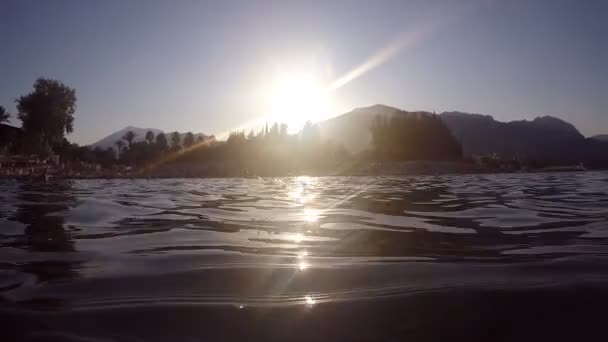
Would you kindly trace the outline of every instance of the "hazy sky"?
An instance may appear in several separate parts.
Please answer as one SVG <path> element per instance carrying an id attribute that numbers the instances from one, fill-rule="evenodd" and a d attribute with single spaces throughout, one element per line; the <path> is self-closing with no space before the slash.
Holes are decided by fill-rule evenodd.
<path id="1" fill-rule="evenodd" d="M 329 82 L 342 77 L 363 64 L 365 72 L 332 92 L 336 114 L 358 107 L 381 103 L 409 110 L 447 111 L 454 110 L 490 114 L 500 120 L 531 118 L 541 115 L 553 115 L 572 122 L 585 134 L 608 133 L 608 1 L 572 0 L 444 1 L 275 1 L 184 1 L 0 0 L 0 104 L 15 114 L 15 98 L 30 91 L 33 81 L 40 76 L 55 78 L 76 89 L 78 102 L 74 132 L 69 139 L 82 144 L 89 143 L 128 125 L 172 130 L 217 133 L 231 129 L 264 114 L 260 99 L 261 89 L 270 82 L 276 67 L 313 72 Z"/>

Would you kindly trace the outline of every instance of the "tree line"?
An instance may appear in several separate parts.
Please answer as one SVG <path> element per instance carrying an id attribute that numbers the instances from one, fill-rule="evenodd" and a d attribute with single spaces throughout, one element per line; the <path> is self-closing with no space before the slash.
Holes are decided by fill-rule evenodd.
<path id="1" fill-rule="evenodd" d="M 151 130 L 146 132 L 143 141 L 135 142 L 136 134 L 132 131 L 127 131 L 122 138 L 115 142 L 117 150 L 117 157 L 116 162 L 124 165 L 135 166 L 142 166 L 153 162 L 167 154 L 177 153 L 184 149 L 188 149 L 198 143 L 202 143 L 204 140 L 202 136 L 195 137 L 192 132 L 188 132 L 184 135 L 183 142 L 180 133 L 176 132 L 171 133 L 168 139 L 166 134 L 162 132 L 156 134 Z"/>
<path id="2" fill-rule="evenodd" d="M 372 137 L 373 152 L 376 160 L 383 161 L 424 160 L 453 160 L 462 158 L 462 147 L 444 123 L 437 115 L 424 112 L 399 112 L 390 117 L 384 116 L 376 116 L 372 122 L 370 129 Z"/>
<path id="3" fill-rule="evenodd" d="M 178 151 L 183 147 L 188 148 L 198 141 L 192 132 L 186 133 L 182 143 L 179 132 L 172 133 L 169 138 L 163 133 L 156 135 L 151 131 L 147 132 L 144 142 L 135 142 L 136 137 L 134 131 L 128 131 L 122 138 L 115 142 L 116 150 L 111 147 L 104 149 L 98 147 L 80 146 L 67 140 L 65 135 L 73 132 L 74 115 L 76 110 L 76 90 L 56 80 L 43 78 L 38 78 L 33 84 L 33 91 L 16 99 L 18 113 L 17 117 L 22 123 L 19 135 L 9 139 L 0 139 L 0 153 L 11 154 L 37 155 L 41 160 L 53 155 L 59 155 L 61 162 L 83 162 L 100 164 L 105 167 L 110 167 L 119 164 L 133 166 L 138 164 L 149 163 L 167 153 L 172 153 Z M 9 122 L 11 115 L 4 107 L 0 106 L 0 124 Z"/>
<path id="4" fill-rule="evenodd" d="M 252 130 L 247 133 L 243 131 L 232 132 L 225 141 L 217 141 L 207 144 L 198 145 L 191 149 L 179 154 L 157 166 L 156 171 L 162 173 L 169 168 L 179 169 L 186 174 L 192 173 L 216 176 L 222 175 L 243 176 L 257 175 L 266 176 L 274 176 L 301 173 L 320 173 L 324 174 L 338 172 L 351 157 L 347 150 L 342 146 L 320 136 L 319 127 L 308 121 L 298 134 L 289 134 L 287 124 L 277 123 L 266 125 L 256 132 Z"/>
<path id="5" fill-rule="evenodd" d="M 18 113 L 17 117 L 23 122 L 21 138 L 11 142 L 8 153 L 23 153 L 36 154 L 42 158 L 54 154 L 59 155 L 62 162 L 81 162 L 98 164 L 108 168 L 117 165 L 131 166 L 142 174 L 155 175 L 175 175 L 177 169 L 183 175 L 283 175 L 293 173 L 326 173 L 340 171 L 361 161 L 445 160 L 458 159 L 462 157 L 462 147 L 442 121 L 435 114 L 400 112 L 390 117 L 384 116 L 375 117 L 369 129 L 372 139 L 370 150 L 365 153 L 353 156 L 342 146 L 334 142 L 333 137 L 323 138 L 317 125 L 308 121 L 298 134 L 288 134 L 288 125 L 280 123 L 267 124 L 258 131 L 238 131 L 230 133 L 225 141 L 206 141 L 190 132 L 182 136 L 177 132 L 168 134 L 148 131 L 140 142 L 133 131 L 129 131 L 111 147 L 104 149 L 77 145 L 68 141 L 64 136 L 72 132 L 76 107 L 76 91 L 56 80 L 40 78 L 35 81 L 33 91 L 16 99 Z M 11 115 L 0 106 L 0 122 L 7 122 Z"/>

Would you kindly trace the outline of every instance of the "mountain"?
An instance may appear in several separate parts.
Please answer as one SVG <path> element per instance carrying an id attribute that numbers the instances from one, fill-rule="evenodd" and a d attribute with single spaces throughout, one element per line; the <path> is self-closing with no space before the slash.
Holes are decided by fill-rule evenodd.
<path id="1" fill-rule="evenodd" d="M 149 128 L 140 128 L 132 126 L 128 126 L 105 137 L 101 139 L 95 143 L 90 145 L 93 148 L 99 147 L 103 149 L 107 149 L 109 147 L 116 148 L 115 141 L 121 140 L 125 134 L 129 131 L 133 131 L 135 133 L 135 137 L 134 142 L 139 142 L 145 140 L 145 135 L 148 131 L 152 131 L 156 135 L 164 131 L 159 129 Z"/>
<path id="2" fill-rule="evenodd" d="M 525 156 L 550 159 L 566 159 L 566 153 L 583 145 L 586 139 L 574 126 L 560 119 L 548 116 L 538 117 L 531 121 L 525 120 L 520 121 L 502 122 L 496 121 L 490 116 L 457 112 L 443 112 L 441 117 L 457 139 L 462 143 L 465 155 L 496 153 L 506 156 Z"/>
<path id="3" fill-rule="evenodd" d="M 591 137 L 591 139 L 608 142 L 608 134 L 602 134 L 598 135 L 595 135 Z"/>
<path id="4" fill-rule="evenodd" d="M 505 157 L 517 157 L 564 164 L 583 162 L 592 165 L 608 166 L 608 142 L 584 137 L 572 124 L 551 116 L 538 117 L 532 120 L 525 120 L 506 122 L 497 121 L 492 116 L 459 112 L 444 112 L 439 115 L 454 136 L 462 145 L 464 156 L 480 154 L 495 153 Z M 332 140 L 339 143 L 352 152 L 358 152 L 371 148 L 371 137 L 370 126 L 375 116 L 410 115 L 433 115 L 428 112 L 409 112 L 383 105 L 374 105 L 369 107 L 358 108 L 345 114 L 318 123 L 319 130 L 323 138 Z"/>
<path id="5" fill-rule="evenodd" d="M 161 133 L 165 133 L 167 137 L 168 142 L 171 143 L 171 139 L 170 136 L 173 132 L 166 133 L 161 130 L 153 128 L 141 128 L 132 126 L 128 126 L 105 137 L 101 139 L 95 143 L 90 145 L 93 148 L 99 147 L 103 149 L 107 149 L 109 147 L 116 148 L 115 141 L 121 140 L 125 134 L 129 131 L 133 131 L 135 134 L 134 142 L 139 142 L 145 140 L 145 136 L 148 131 L 152 131 L 155 136 Z M 205 140 L 210 139 L 214 139 L 214 136 L 208 136 L 204 134 L 200 133 L 194 133 L 195 140 L 198 140 L 200 138 Z M 187 133 L 180 133 L 180 140 L 182 144 Z"/>
<path id="6" fill-rule="evenodd" d="M 526 120 L 506 122 L 496 121 L 490 116 L 457 112 L 445 112 L 440 115 L 454 135 L 462 144 L 465 155 L 496 153 L 504 157 L 513 157 L 536 161 L 558 164 L 574 164 L 582 162 L 591 167 L 608 167 L 608 142 L 598 139 L 586 138 L 571 124 L 555 117 L 548 116 L 538 117 L 530 121 Z"/>
<path id="7" fill-rule="evenodd" d="M 345 148 L 354 153 L 360 152 L 369 149 L 371 145 L 372 137 L 370 129 L 373 120 L 377 115 L 390 117 L 399 113 L 404 113 L 405 115 L 424 112 L 406 112 L 396 108 L 380 104 L 367 107 L 357 108 L 345 114 L 334 117 L 324 121 L 317 123 L 322 138 L 326 139 L 330 139 L 337 143 L 342 144 Z"/>

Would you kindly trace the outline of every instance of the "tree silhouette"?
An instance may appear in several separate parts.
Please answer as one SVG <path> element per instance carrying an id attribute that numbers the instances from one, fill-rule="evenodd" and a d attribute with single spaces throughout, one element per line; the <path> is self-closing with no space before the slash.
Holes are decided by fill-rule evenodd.
<path id="1" fill-rule="evenodd" d="M 133 141 L 135 137 L 136 136 L 134 132 L 130 130 L 124 134 L 123 139 L 127 141 L 128 143 L 129 148 L 131 148 Z"/>
<path id="2" fill-rule="evenodd" d="M 39 151 L 43 151 L 48 149 L 54 145 L 61 142 L 64 137 L 65 133 L 71 133 L 73 130 L 74 115 L 76 107 L 76 99 L 75 90 L 56 80 L 42 78 L 38 78 L 34 84 L 34 91 L 17 99 L 18 118 L 22 121 L 23 129 L 30 140 L 31 147 Z"/>
<path id="3" fill-rule="evenodd" d="M 311 121 L 307 121 L 302 129 L 302 141 L 303 141 L 305 145 L 309 145 L 310 146 L 316 143 L 320 140 L 320 134 L 319 129 L 317 125 L 313 125 Z"/>
<path id="4" fill-rule="evenodd" d="M 460 144 L 453 136 L 447 127 L 439 117 L 433 114 L 425 112 L 399 112 L 389 118 L 384 116 L 375 116 L 370 128 L 375 157 L 380 160 L 448 160 L 462 158 L 462 148 Z"/>
<path id="5" fill-rule="evenodd" d="M 168 142 L 165 134 L 161 132 L 155 137 L 156 144 L 159 150 L 162 151 L 166 150 L 168 147 Z"/>
<path id="6" fill-rule="evenodd" d="M 269 135 L 275 138 L 279 136 L 279 124 L 275 122 L 271 127 Z"/>
<path id="7" fill-rule="evenodd" d="M 171 147 L 176 150 L 179 150 L 181 147 L 180 136 L 178 132 L 176 131 L 171 134 Z"/>
<path id="8" fill-rule="evenodd" d="M 145 139 L 148 143 L 148 144 L 152 144 L 152 141 L 153 143 L 155 137 L 153 132 L 150 130 L 146 132 Z"/>
<path id="9" fill-rule="evenodd" d="M 280 136 L 284 137 L 288 135 L 288 125 L 284 123 L 283 122 L 280 126 Z"/>
<path id="10" fill-rule="evenodd" d="M 194 136 L 192 132 L 188 132 L 185 137 L 184 140 L 184 145 L 186 148 L 191 146 L 193 145 L 195 141 Z"/>
<path id="11" fill-rule="evenodd" d="M 118 151 L 118 156 L 120 156 L 123 148 L 125 144 L 123 140 L 121 139 L 119 140 L 118 140 L 114 143 L 117 145 Z"/>
<path id="12" fill-rule="evenodd" d="M 209 143 L 194 146 L 157 166 L 156 174 L 176 174 L 195 176 L 250 176 L 254 175 L 275 176 L 304 172 L 310 174 L 318 173 L 329 174 L 342 171 L 346 168 L 350 167 L 348 151 L 339 144 L 321 138 L 318 127 L 308 122 L 306 134 L 282 134 L 288 130 L 286 126 L 279 124 L 268 123 L 268 134 L 264 125 L 257 134 L 240 131 L 231 132 L 226 141 L 214 141 L 213 137 L 209 137 Z"/>
<path id="13" fill-rule="evenodd" d="M 7 112 L 4 107 L 0 106 L 0 123 L 7 122 L 10 118 L 10 113 Z"/>

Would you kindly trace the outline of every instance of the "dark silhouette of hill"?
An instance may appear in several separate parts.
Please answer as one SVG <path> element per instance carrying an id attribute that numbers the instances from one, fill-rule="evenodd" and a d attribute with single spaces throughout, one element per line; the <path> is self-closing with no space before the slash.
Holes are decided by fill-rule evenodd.
<path id="1" fill-rule="evenodd" d="M 443 112 L 439 116 L 462 145 L 464 156 L 483 154 L 496 153 L 504 157 L 538 161 L 543 163 L 558 164 L 570 164 L 582 162 L 591 166 L 608 166 L 608 143 L 599 139 L 585 138 L 573 125 L 555 117 L 545 116 L 529 120 L 502 122 L 495 120 L 492 116 L 459 112 Z M 431 115 L 431 113 L 421 111 L 413 112 L 401 111 L 396 108 L 383 105 L 374 105 L 368 107 L 358 108 L 350 112 L 319 123 L 320 131 L 323 137 L 332 139 L 352 152 L 359 152 L 370 148 L 372 141 L 370 126 L 377 115 L 393 115 L 398 112 L 402 115 Z"/>
<path id="2" fill-rule="evenodd" d="M 602 134 L 598 135 L 595 135 L 591 137 L 591 138 L 595 140 L 604 141 L 608 142 L 608 134 Z"/>
<path id="3" fill-rule="evenodd" d="M 608 144 L 592 139 L 584 137 L 573 125 L 555 117 L 548 116 L 538 117 L 530 121 L 526 120 L 503 122 L 494 120 L 491 116 L 456 112 L 445 112 L 440 115 L 444 121 L 458 140 L 462 143 L 465 155 L 496 153 L 502 156 L 528 160 L 535 160 L 555 164 L 562 164 L 583 162 L 592 165 L 608 165 Z"/>
<path id="4" fill-rule="evenodd" d="M 494 120 L 491 116 L 456 112 L 446 112 L 441 114 L 442 118 L 456 137 L 463 143 L 464 153 L 468 155 L 477 154 L 497 153 L 509 155 L 548 153 L 547 149 L 557 145 L 575 145 L 585 140 L 584 136 L 572 125 L 559 119 L 547 116 L 537 118 L 531 121 L 524 120 L 520 121 L 502 122 Z"/>

